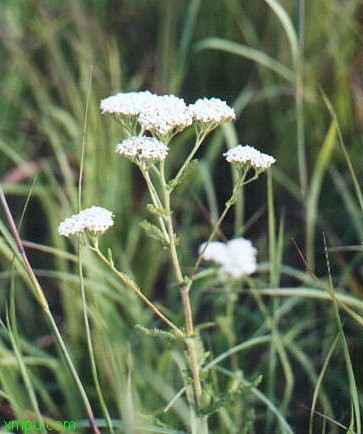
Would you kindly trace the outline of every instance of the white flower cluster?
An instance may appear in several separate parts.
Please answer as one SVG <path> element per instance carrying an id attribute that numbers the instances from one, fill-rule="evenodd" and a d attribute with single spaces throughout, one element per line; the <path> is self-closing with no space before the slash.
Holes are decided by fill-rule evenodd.
<path id="1" fill-rule="evenodd" d="M 203 254 L 203 259 L 214 262 L 220 265 L 223 272 L 236 278 L 251 274 L 255 272 L 257 267 L 256 261 L 257 249 L 253 247 L 251 241 L 242 237 L 240 238 L 236 238 L 224 243 L 217 241 L 210 242 L 207 246 Z M 205 247 L 206 243 L 203 243 L 199 248 L 199 253 L 201 254 Z"/>
<path id="2" fill-rule="evenodd" d="M 183 99 L 172 95 L 166 95 L 160 96 L 154 95 L 153 104 L 142 110 L 139 117 L 139 121 L 144 130 L 161 137 L 168 135 L 175 131 L 181 131 L 192 124 L 192 117 Z"/>
<path id="3" fill-rule="evenodd" d="M 202 98 L 197 100 L 193 105 L 189 105 L 189 109 L 193 118 L 193 121 L 198 122 L 202 124 L 209 125 L 218 125 L 223 123 L 229 121 L 235 120 L 236 116 L 234 110 L 226 104 L 226 102 L 221 100 L 217 98 Z"/>
<path id="4" fill-rule="evenodd" d="M 102 207 L 92 206 L 92 207 L 85 209 L 61 222 L 58 227 L 58 233 L 63 236 L 68 237 L 73 235 L 80 234 L 87 231 L 95 235 L 101 235 L 110 227 L 114 224 L 112 212 Z"/>
<path id="5" fill-rule="evenodd" d="M 131 117 L 138 116 L 141 112 L 147 108 L 152 105 L 155 96 L 149 91 L 142 91 L 138 92 L 119 93 L 115 95 L 109 97 L 102 100 L 100 104 L 101 114 L 110 114 L 115 115 L 119 117 Z"/>
<path id="6" fill-rule="evenodd" d="M 164 95 L 160 96 L 147 91 L 141 91 L 139 92 L 119 93 L 102 100 L 100 106 L 102 114 L 110 114 L 120 118 L 129 118 L 136 117 L 143 130 L 160 137 L 164 137 L 183 130 L 194 122 L 213 127 L 235 119 L 235 112 L 223 101 L 217 98 L 204 98 L 197 100 L 194 104 L 187 106 L 182 98 L 177 97 L 173 95 Z"/>
<path id="7" fill-rule="evenodd" d="M 263 170 L 267 170 L 276 160 L 272 157 L 259 151 L 251 146 L 247 145 L 245 146 L 239 145 L 229 150 L 223 154 L 228 162 L 232 164 L 243 165 L 249 165 L 256 170 L 260 171 Z"/>
<path id="8" fill-rule="evenodd" d="M 100 104 L 100 108 L 102 113 L 112 114 L 118 117 L 123 118 L 137 117 L 140 124 L 143 129 L 159 137 L 163 137 L 170 134 L 175 131 L 181 131 L 192 124 L 192 117 L 184 100 L 173 95 L 166 95 L 160 96 L 147 91 L 139 91 L 141 92 L 120 93 L 102 100 Z"/>
<path id="9" fill-rule="evenodd" d="M 136 159 L 137 157 L 141 160 L 144 160 L 149 162 L 162 161 L 166 158 L 168 151 L 168 147 L 163 143 L 157 139 L 152 137 L 140 136 L 131 136 L 118 144 L 116 148 L 116 152 L 132 160 Z"/>

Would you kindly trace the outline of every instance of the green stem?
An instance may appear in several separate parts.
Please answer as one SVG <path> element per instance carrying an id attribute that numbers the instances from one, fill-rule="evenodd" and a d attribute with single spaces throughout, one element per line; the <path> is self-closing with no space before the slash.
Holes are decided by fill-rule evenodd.
<path id="1" fill-rule="evenodd" d="M 59 347 L 64 358 L 70 373 L 78 390 L 84 405 L 91 428 L 94 434 L 101 434 L 97 426 L 91 406 L 86 393 L 80 380 L 71 358 L 60 334 L 55 321 L 49 309 L 49 306 L 43 291 L 26 256 L 25 250 L 10 210 L 5 196 L 0 185 L 0 199 L 12 234 L 22 259 L 23 264 L 30 279 L 37 300 L 43 311 L 45 316 L 51 327 Z"/>
<path id="2" fill-rule="evenodd" d="M 68 368 L 70 372 L 83 401 L 88 417 L 89 422 L 91 427 L 94 434 L 101 434 L 96 424 L 92 409 L 85 391 L 77 373 L 74 366 L 70 356 L 62 338 L 60 334 L 54 318 L 49 310 L 45 311 L 45 315 L 52 329 L 58 345 L 62 353 Z"/>
<path id="3" fill-rule="evenodd" d="M 160 180 L 164 201 L 164 206 L 166 214 L 165 219 L 169 237 L 169 245 L 172 263 L 175 275 L 180 288 L 180 292 L 184 311 L 186 331 L 189 339 L 186 339 L 186 344 L 193 381 L 193 385 L 196 407 L 200 410 L 201 404 L 202 390 L 199 371 L 197 352 L 194 340 L 194 332 L 193 319 L 190 298 L 190 289 L 192 282 L 191 280 L 187 281 L 183 278 L 182 272 L 176 248 L 175 239 L 175 235 L 171 213 L 171 189 L 169 189 L 165 179 L 164 162 L 162 162 L 160 168 Z M 200 419 L 201 427 L 201 433 L 208 433 L 208 424 L 206 416 Z M 177 175 L 174 181 L 179 179 L 181 175 Z M 182 168 L 187 167 L 185 163 Z M 178 173 L 182 173 L 182 169 Z M 197 149 L 195 144 L 194 149 Z M 190 159 L 192 158 L 193 150 Z"/>
<path id="4" fill-rule="evenodd" d="M 83 316 L 85 326 L 87 346 L 91 365 L 91 369 L 92 375 L 100 405 L 102 412 L 106 422 L 107 428 L 110 434 L 114 433 L 112 422 L 110 415 L 107 408 L 99 381 L 94 351 L 91 335 L 88 313 L 88 309 L 84 282 L 83 269 L 81 258 L 81 246 L 79 241 L 78 246 L 78 261 L 80 281 L 81 291 L 82 304 Z"/>
<path id="5" fill-rule="evenodd" d="M 180 337 L 184 337 L 184 333 L 157 308 L 142 292 L 137 286 L 134 282 L 116 268 L 102 253 L 99 249 L 96 242 L 96 246 L 89 248 L 97 254 L 97 255 L 108 267 L 118 278 L 121 282 L 135 293 L 154 313 Z"/>
<path id="6" fill-rule="evenodd" d="M 144 178 L 148 188 L 153 204 L 156 209 L 162 209 L 162 204 L 157 192 L 151 180 L 148 170 L 145 170 L 140 164 L 139 166 L 140 170 Z M 166 242 L 168 243 L 169 241 L 169 236 L 165 226 L 165 224 L 161 216 L 159 216 L 158 219 L 160 226 Z"/>
<path id="7" fill-rule="evenodd" d="M 304 59 L 303 55 L 304 53 L 304 36 L 305 14 L 305 0 L 299 0 L 299 35 L 298 56 L 295 77 L 295 101 L 296 107 L 297 129 L 297 137 L 298 157 L 300 184 L 301 192 L 304 199 L 306 198 L 308 185 L 308 180 L 306 156 L 305 141 L 305 135 L 303 98 L 304 88 L 303 81 Z"/>
<path id="8" fill-rule="evenodd" d="M 234 188 L 231 196 L 227 202 L 225 203 L 225 207 L 220 217 L 213 227 L 212 231 L 205 244 L 194 265 L 191 274 L 191 278 L 198 270 L 204 254 L 209 244 L 214 238 L 218 231 L 224 219 L 228 213 L 231 207 L 236 203 L 238 190 L 242 187 L 248 184 L 258 178 L 258 174 L 256 174 L 246 181 L 245 182 L 245 178 L 250 168 L 245 167 L 242 172 L 239 179 Z"/>
<path id="9" fill-rule="evenodd" d="M 204 140 L 209 131 L 209 130 L 202 132 L 204 133 L 199 133 L 197 129 L 196 137 L 196 141 L 192 150 L 188 156 L 179 170 L 177 174 L 174 178 L 170 183 L 170 187 L 169 188 L 171 192 L 173 191 L 178 184 L 185 170 L 188 166 L 202 143 Z"/>

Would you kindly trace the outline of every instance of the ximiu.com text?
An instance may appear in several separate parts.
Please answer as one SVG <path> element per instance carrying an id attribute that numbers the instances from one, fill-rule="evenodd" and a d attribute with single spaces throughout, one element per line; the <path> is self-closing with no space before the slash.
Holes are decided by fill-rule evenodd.
<path id="1" fill-rule="evenodd" d="M 3 428 L 8 429 L 12 431 L 15 429 L 19 430 L 20 428 L 25 434 L 29 430 L 35 429 L 39 431 L 43 429 L 60 431 L 61 430 L 75 430 L 75 421 L 50 421 L 46 422 L 36 421 L 32 421 L 26 420 L 28 421 L 12 421 L 4 422 Z"/>

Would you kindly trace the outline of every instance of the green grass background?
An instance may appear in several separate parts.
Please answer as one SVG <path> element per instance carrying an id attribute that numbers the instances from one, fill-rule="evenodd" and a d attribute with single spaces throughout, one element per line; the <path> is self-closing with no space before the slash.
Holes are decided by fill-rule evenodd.
<path id="1" fill-rule="evenodd" d="M 147 216 L 144 206 L 149 202 L 140 176 L 129 163 L 115 156 L 114 146 L 123 136 L 117 124 L 99 114 L 99 100 L 118 91 L 149 89 L 157 93 L 176 93 L 190 103 L 202 96 L 218 96 L 234 106 L 238 115 L 236 123 L 213 132 L 197 156 L 201 162 L 184 182 L 174 200 L 182 263 L 188 270 L 199 246 L 209 232 L 208 216 L 217 216 L 230 192 L 231 174 L 220 155 L 229 146 L 247 142 L 278 158 L 268 183 L 267 177 L 246 188 L 223 228 L 226 237 L 244 234 L 259 248 L 260 271 L 251 282 L 237 284 L 234 325 L 225 309 L 226 291 L 207 276 L 192 290 L 193 308 L 197 323 L 213 321 L 214 326 L 201 332 L 211 360 L 235 344 L 246 344 L 235 355 L 216 364 L 208 373 L 214 396 L 232 389 L 239 375 L 251 382 L 262 373 L 263 383 L 209 418 L 211 433 L 309 432 L 309 417 L 316 390 L 317 404 L 312 433 L 345 432 L 337 423 L 349 426 L 362 398 L 362 246 L 363 233 L 361 181 L 362 177 L 363 81 L 362 26 L 363 6 L 359 0 L 280 1 L 196 0 L 1 0 L 0 29 L 0 169 L 1 183 L 18 223 L 25 208 L 20 234 L 28 243 L 28 252 L 94 407 L 100 417 L 86 348 L 75 246 L 57 235 L 58 222 L 76 211 L 78 180 L 86 100 L 91 73 L 92 79 L 86 137 L 86 151 L 82 199 L 84 207 L 96 204 L 115 211 L 117 225 L 102 240 L 102 247 L 111 246 L 118 265 L 132 276 L 151 298 L 162 303 L 175 322 L 182 325 L 183 315 L 166 254 L 156 242 L 146 236 L 139 224 Z M 149 312 L 114 279 L 91 254 L 83 252 L 85 280 L 97 366 L 107 405 L 120 432 L 145 432 L 148 425 L 152 432 L 187 431 L 187 407 L 183 397 L 165 415 L 162 410 L 182 386 L 181 374 L 185 368 L 181 348 L 157 338 L 151 338 L 135 331 L 135 324 L 151 327 L 158 324 Z M 42 414 L 55 420 L 76 420 L 80 431 L 87 423 L 82 404 L 19 266 L 13 259 L 8 230 L 2 219 L 0 243 L 0 311 L 5 324 L 8 301 L 15 299 L 16 320 L 0 329 L 0 420 L 34 418 L 34 401 L 20 368 L 23 364 Z M 170 173 L 179 167 L 191 146 L 191 134 L 187 132 L 174 143 L 169 160 Z M 328 247 L 350 246 L 330 251 L 331 285 L 327 268 L 323 231 Z M 319 279 L 307 272 L 293 239 Z M 328 290 L 334 288 L 336 299 Z"/>

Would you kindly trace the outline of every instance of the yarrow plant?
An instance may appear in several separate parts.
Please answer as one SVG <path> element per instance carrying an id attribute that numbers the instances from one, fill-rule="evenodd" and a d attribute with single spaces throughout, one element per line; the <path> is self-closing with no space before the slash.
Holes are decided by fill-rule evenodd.
<path id="1" fill-rule="evenodd" d="M 113 216 L 112 212 L 104 208 L 97 206 L 92 206 L 92 207 L 85 209 L 61 222 L 58 228 L 58 233 L 63 236 L 68 237 L 84 233 L 87 233 L 93 236 L 97 236 L 101 235 L 114 224 Z"/>
<path id="2" fill-rule="evenodd" d="M 223 154 L 229 163 L 244 167 L 249 166 L 257 172 L 261 172 L 268 169 L 276 160 L 272 157 L 257 150 L 253 147 L 248 145 L 245 146 L 239 145 L 229 150 Z"/>
<path id="3" fill-rule="evenodd" d="M 208 134 L 217 127 L 236 118 L 234 110 L 223 101 L 217 98 L 202 98 L 188 106 L 183 99 L 173 95 L 156 95 L 148 91 L 120 93 L 102 100 L 100 104 L 101 113 L 115 118 L 120 124 L 126 137 L 116 145 L 116 153 L 136 164 L 143 175 L 152 203 L 149 207 L 156 221 L 143 224 L 149 235 L 160 240 L 163 246 L 169 249 L 171 264 L 179 290 L 184 312 L 185 323 L 180 326 L 176 324 L 161 311 L 144 293 L 130 277 L 115 267 L 111 251 L 106 257 L 101 251 L 97 239 L 115 223 L 112 212 L 100 207 L 93 206 L 65 219 L 58 227 L 59 234 L 66 237 L 88 234 L 89 241 L 87 245 L 114 274 L 122 283 L 136 294 L 169 329 L 162 333 L 168 333 L 184 341 L 188 356 L 188 362 L 192 380 L 191 384 L 186 380 L 185 389 L 190 408 L 190 429 L 192 433 L 204 434 L 208 432 L 208 416 L 232 397 L 225 397 L 220 404 L 213 402 L 213 396 L 203 392 L 205 380 L 201 376 L 202 364 L 206 357 L 200 337 L 194 325 L 190 296 L 194 281 L 198 278 L 197 272 L 203 260 L 217 262 L 221 271 L 236 280 L 256 272 L 256 250 L 250 241 L 244 238 L 237 238 L 224 243 L 214 240 L 224 218 L 237 199 L 237 192 L 243 186 L 254 180 L 275 162 L 274 158 L 258 151 L 252 147 L 239 145 L 223 154 L 227 162 L 237 166 L 238 176 L 232 192 L 219 219 L 212 227 L 209 237 L 199 248 L 199 255 L 189 273 L 183 269 L 180 262 L 177 244 L 177 236 L 173 219 L 172 196 L 174 191 L 183 179 L 183 175 Z M 171 180 L 166 178 L 165 171 L 169 147 L 174 136 L 190 126 L 194 127 L 195 141 L 187 157 Z M 248 178 L 251 168 L 255 173 Z"/>
<path id="4" fill-rule="evenodd" d="M 139 136 L 131 136 L 119 143 L 116 148 L 117 153 L 128 158 L 136 163 L 140 164 L 143 162 L 159 162 L 163 161 L 166 157 L 169 149 L 164 143 L 157 139 L 153 137 Z"/>

